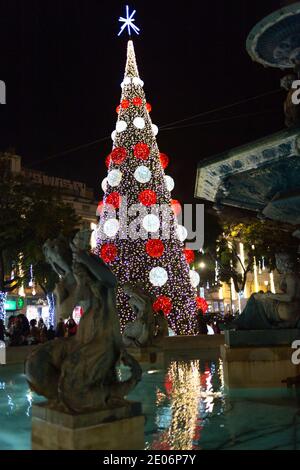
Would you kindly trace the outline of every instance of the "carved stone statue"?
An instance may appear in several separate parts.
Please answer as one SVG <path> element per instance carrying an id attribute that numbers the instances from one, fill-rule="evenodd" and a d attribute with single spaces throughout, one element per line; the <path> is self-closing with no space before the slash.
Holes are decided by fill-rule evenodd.
<path id="1" fill-rule="evenodd" d="M 233 322 L 230 325 L 231 328 L 242 329 L 259 329 L 282 328 L 295 328 L 300 320 L 300 280 L 294 271 L 294 264 L 292 259 L 287 253 L 276 254 L 276 263 L 277 269 L 282 276 L 280 287 L 281 293 L 276 294 L 270 293 L 260 293 L 252 294 L 240 316 Z"/>
<path id="2" fill-rule="evenodd" d="M 70 246 L 63 237 L 45 243 L 44 250 L 46 258 L 61 278 L 56 287 L 57 309 L 60 316 L 69 317 L 76 305 L 81 305 L 84 311 L 76 336 L 53 340 L 37 347 L 26 360 L 25 367 L 26 376 L 32 390 L 48 399 L 50 404 L 56 408 L 78 413 L 109 408 L 124 402 L 124 397 L 137 383 L 141 377 L 141 368 L 135 359 L 126 352 L 123 345 L 115 302 L 116 279 L 106 264 L 100 259 L 89 253 L 86 249 L 87 234 L 81 232 L 74 239 Z M 118 379 L 116 369 L 121 361 L 131 368 L 131 377 L 122 383 Z"/>
<path id="3" fill-rule="evenodd" d="M 126 347 L 143 347 L 152 345 L 155 334 L 155 322 L 152 304 L 153 303 L 151 297 L 145 293 L 141 287 L 137 286 L 133 286 L 128 283 L 123 288 L 124 292 L 129 296 L 129 303 L 136 315 L 136 319 L 125 326 L 123 333 L 123 342 Z"/>

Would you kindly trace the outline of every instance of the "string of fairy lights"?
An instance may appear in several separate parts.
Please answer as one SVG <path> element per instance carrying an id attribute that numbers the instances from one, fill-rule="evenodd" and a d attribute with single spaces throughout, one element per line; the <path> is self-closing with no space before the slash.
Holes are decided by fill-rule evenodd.
<path id="1" fill-rule="evenodd" d="M 98 206 L 99 224 L 97 230 L 98 239 L 96 252 L 110 265 L 119 282 L 117 293 L 117 305 L 120 315 L 121 328 L 134 319 L 135 315 L 128 303 L 128 299 L 121 287 L 128 282 L 140 286 L 153 297 L 153 305 L 154 311 L 162 310 L 167 317 L 171 327 L 177 334 L 196 334 L 197 327 L 198 302 L 196 288 L 200 281 L 198 273 L 188 266 L 194 259 L 194 252 L 185 249 L 183 244 L 187 236 L 187 231 L 184 226 L 178 224 L 176 216 L 181 210 L 180 203 L 170 197 L 175 185 L 173 178 L 165 173 L 169 160 L 166 154 L 160 153 L 156 140 L 158 129 L 150 118 L 151 106 L 146 100 L 143 88 L 144 83 L 139 77 L 132 40 L 128 41 L 127 58 L 124 81 L 120 84 L 122 89 L 120 105 L 116 109 L 118 116 L 116 127 L 111 136 L 113 143 L 112 151 L 106 159 L 108 172 L 101 185 L 105 196 Z M 129 209 L 126 227 L 121 227 L 121 215 L 124 201 Z"/>

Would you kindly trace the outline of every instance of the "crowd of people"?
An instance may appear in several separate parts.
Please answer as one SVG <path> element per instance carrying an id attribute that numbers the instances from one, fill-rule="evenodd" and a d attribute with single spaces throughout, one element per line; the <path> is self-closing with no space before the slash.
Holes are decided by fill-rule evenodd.
<path id="1" fill-rule="evenodd" d="M 215 312 L 207 313 L 203 314 L 203 312 L 199 311 L 198 320 L 199 334 L 220 334 L 224 328 L 224 326 L 233 321 L 234 318 L 239 315 L 239 311 L 235 312 L 235 317 L 231 312 L 227 312 L 224 314 L 220 312 Z"/>
<path id="2" fill-rule="evenodd" d="M 27 317 L 23 314 L 9 316 L 7 327 L 5 327 L 4 321 L 0 319 L 0 341 L 4 341 L 10 346 L 33 345 L 42 343 L 57 338 L 71 337 L 77 333 L 77 324 L 71 316 L 66 322 L 60 317 L 55 330 L 51 324 L 48 328 L 41 317 L 38 321 L 35 319 L 28 321 Z M 220 334 L 223 328 L 223 325 L 235 318 L 229 313 L 223 315 L 219 312 L 215 313 L 198 314 L 198 318 L 199 334 L 211 334 L 208 327 L 210 327 L 214 334 Z"/>
<path id="3" fill-rule="evenodd" d="M 5 341 L 10 346 L 36 345 L 56 338 L 69 337 L 75 335 L 77 331 L 77 323 L 70 317 L 66 323 L 60 318 L 55 330 L 52 324 L 48 328 L 41 317 L 38 321 L 35 319 L 28 321 L 27 317 L 23 314 L 18 314 L 9 316 L 7 327 L 6 328 L 3 320 L 0 320 L 0 341 Z"/>

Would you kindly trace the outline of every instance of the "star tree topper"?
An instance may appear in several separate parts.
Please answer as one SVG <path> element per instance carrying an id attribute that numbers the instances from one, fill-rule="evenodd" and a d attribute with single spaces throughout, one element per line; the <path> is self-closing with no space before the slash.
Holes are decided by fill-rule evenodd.
<path id="1" fill-rule="evenodd" d="M 119 18 L 119 22 L 124 23 L 121 28 L 118 34 L 119 37 L 127 26 L 129 36 L 131 36 L 131 28 L 138 36 L 140 30 L 134 23 L 135 21 L 134 16 L 136 12 L 136 10 L 135 10 L 130 14 L 129 8 L 130 7 L 126 6 L 126 18 L 121 17 Z"/>

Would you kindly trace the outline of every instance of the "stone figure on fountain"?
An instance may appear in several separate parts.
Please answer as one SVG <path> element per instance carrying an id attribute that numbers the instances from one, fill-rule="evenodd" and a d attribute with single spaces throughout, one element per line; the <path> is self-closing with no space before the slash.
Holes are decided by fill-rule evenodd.
<path id="1" fill-rule="evenodd" d="M 80 321 L 77 333 L 74 337 L 53 340 L 37 347 L 26 360 L 25 367 L 26 376 L 32 390 L 48 398 L 49 404 L 56 408 L 71 412 L 81 413 L 110 408 L 125 403 L 124 397 L 141 380 L 141 369 L 137 361 L 127 353 L 123 345 L 117 311 L 115 290 L 117 285 L 117 280 L 108 267 L 102 260 L 88 251 L 90 231 L 80 231 L 70 243 L 62 236 L 52 241 L 48 240 L 43 247 L 46 259 L 57 273 L 60 279 L 56 286 L 55 292 L 58 315 L 68 319 L 75 306 L 82 306 L 84 313 Z M 117 367 L 122 362 L 131 368 L 131 378 L 122 382 L 118 380 Z"/>
<path id="2" fill-rule="evenodd" d="M 151 297 L 145 293 L 141 286 L 134 286 L 129 283 L 123 286 L 123 290 L 129 297 L 129 304 L 136 315 L 136 317 L 134 321 L 127 324 L 124 329 L 123 334 L 123 342 L 126 347 L 144 347 L 153 345 L 155 334 L 155 321 Z"/>
<path id="3" fill-rule="evenodd" d="M 300 320 L 300 280 L 298 276 L 295 272 L 295 265 L 291 256 L 286 253 L 279 253 L 274 256 L 276 256 L 276 265 L 277 269 L 282 276 L 280 286 L 281 293 L 276 294 L 270 293 L 258 293 L 252 294 L 240 316 L 230 324 L 229 328 L 252 330 L 259 329 L 288 328 L 296 328 Z"/>

